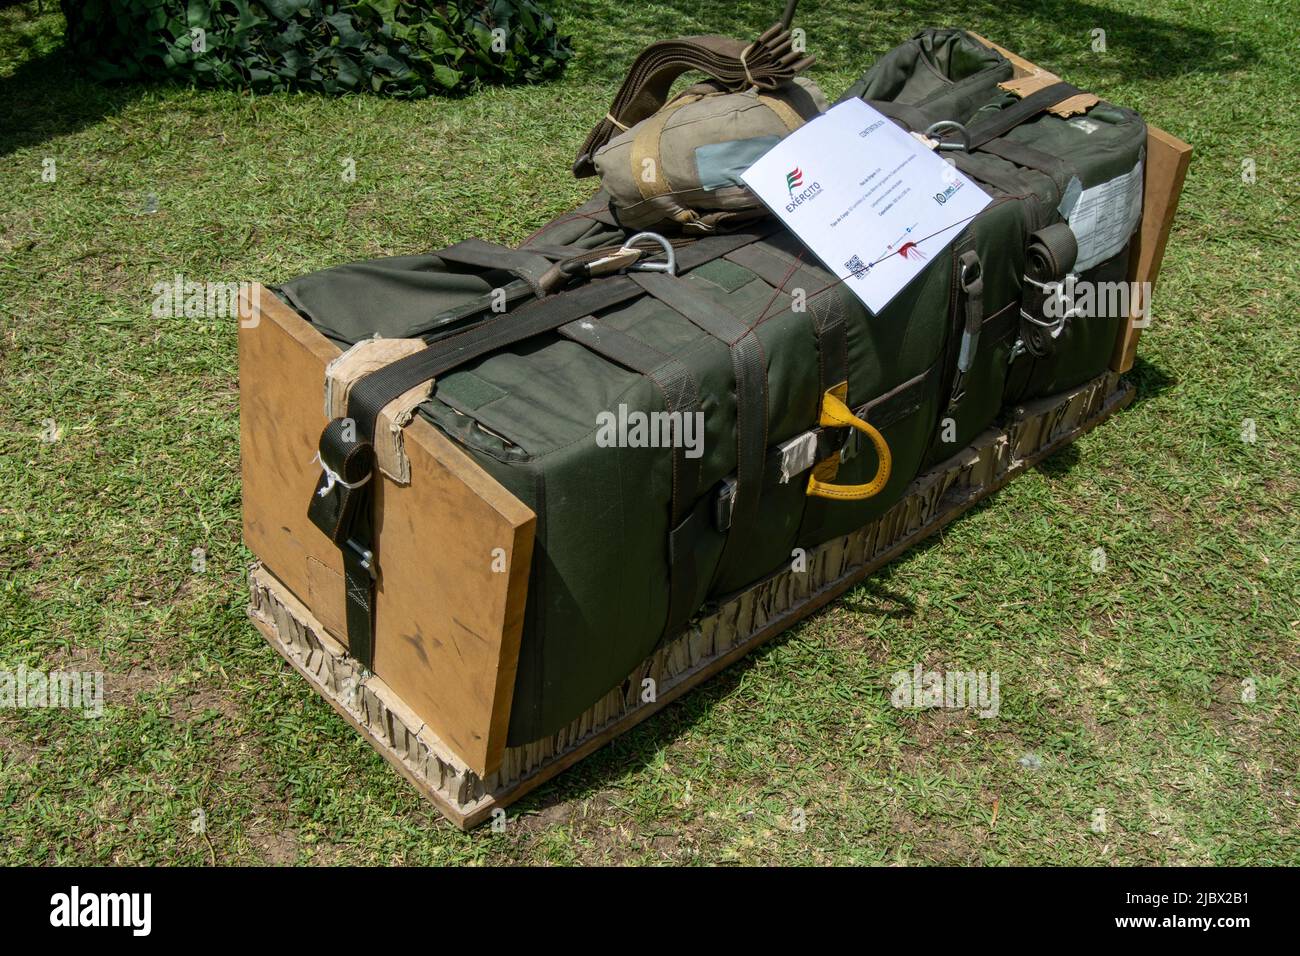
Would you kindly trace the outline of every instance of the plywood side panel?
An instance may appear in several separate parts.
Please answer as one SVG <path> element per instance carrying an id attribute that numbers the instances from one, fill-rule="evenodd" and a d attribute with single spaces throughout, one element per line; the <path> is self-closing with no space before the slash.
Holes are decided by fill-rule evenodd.
<path id="1" fill-rule="evenodd" d="M 412 481 L 404 485 L 375 473 L 376 559 L 380 574 L 375 597 L 375 671 L 468 767 L 485 776 L 497 768 L 504 750 L 521 634 L 535 520 L 533 513 L 427 422 L 417 417 L 405 431 L 404 442 L 411 465 Z M 341 558 L 337 548 L 307 519 L 307 506 L 320 472 L 313 460 L 326 419 L 323 408 L 324 369 L 339 350 L 266 289 L 257 290 L 259 301 L 240 331 L 241 447 L 244 488 L 244 528 L 246 544 L 319 619 L 334 626 L 344 620 Z"/>
<path id="2" fill-rule="evenodd" d="M 329 572 L 342 577 L 342 562 L 339 550 L 308 521 L 306 510 L 321 470 L 314 462 L 320 434 L 327 423 L 323 412 L 323 369 L 340 351 L 263 286 L 253 289 L 251 302 L 245 302 L 239 335 L 241 468 L 243 484 L 243 526 L 245 543 L 298 598 L 311 601 L 313 577 L 318 581 Z M 340 588 L 335 607 L 317 614 L 324 619 L 341 619 L 343 602 Z M 313 574 L 308 559 L 318 566 Z"/>
<path id="3" fill-rule="evenodd" d="M 1144 173 L 1144 188 L 1142 222 L 1132 244 L 1130 263 L 1130 281 L 1136 284 L 1137 294 L 1130 298 L 1130 314 L 1117 339 L 1110 368 L 1118 372 L 1128 371 L 1134 363 L 1137 344 L 1142 329 L 1149 321 L 1149 293 L 1154 290 L 1191 158 L 1192 146 L 1154 126 L 1148 126 L 1147 151 Z"/>

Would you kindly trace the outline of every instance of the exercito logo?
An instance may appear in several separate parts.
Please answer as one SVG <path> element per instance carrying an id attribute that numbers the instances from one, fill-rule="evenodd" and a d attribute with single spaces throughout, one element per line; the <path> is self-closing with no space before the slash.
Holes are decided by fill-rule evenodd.
<path id="1" fill-rule="evenodd" d="M 788 190 L 792 198 L 796 187 L 802 186 L 803 180 L 803 175 L 801 169 L 797 167 L 787 173 L 786 176 Z"/>
<path id="2" fill-rule="evenodd" d="M 801 167 L 797 167 L 786 173 L 786 181 L 791 201 L 787 204 L 786 211 L 791 214 L 802 204 L 818 195 L 822 189 L 820 182 L 813 181 L 804 189 L 804 175 Z"/>
<path id="3" fill-rule="evenodd" d="M 82 893 L 77 885 L 73 885 L 68 893 L 56 893 L 51 898 L 50 924 L 54 927 L 68 928 L 87 927 L 129 927 L 136 937 L 148 936 L 151 931 L 151 893 Z"/>

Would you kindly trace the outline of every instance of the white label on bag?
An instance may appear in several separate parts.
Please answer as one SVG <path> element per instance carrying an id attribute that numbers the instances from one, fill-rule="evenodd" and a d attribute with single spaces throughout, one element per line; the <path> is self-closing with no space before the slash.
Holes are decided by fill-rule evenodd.
<path id="1" fill-rule="evenodd" d="M 790 134 L 745 171 L 743 181 L 822 262 L 874 313 L 878 312 L 935 258 L 991 200 L 989 196 L 948 162 L 875 109 L 856 97 L 840 104 Z"/>
<path id="2" fill-rule="evenodd" d="M 1093 187 L 1083 190 L 1069 213 L 1068 222 L 1078 242 L 1078 252 L 1074 272 L 1081 272 L 1111 257 L 1120 252 L 1137 226 L 1141 216 L 1142 202 L 1143 164 L 1140 160 L 1130 172 Z"/>

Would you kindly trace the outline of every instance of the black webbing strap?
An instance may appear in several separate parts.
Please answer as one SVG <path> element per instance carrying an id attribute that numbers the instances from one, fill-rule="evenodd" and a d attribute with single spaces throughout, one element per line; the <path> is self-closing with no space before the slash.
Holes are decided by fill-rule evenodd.
<path id="1" fill-rule="evenodd" d="M 617 364 L 648 377 L 662 393 L 666 411 L 673 416 L 693 415 L 700 410 L 698 386 L 690 372 L 678 358 L 661 352 L 630 335 L 594 317 L 587 317 L 560 327 L 559 333 Z M 672 521 L 676 526 L 693 505 L 698 494 L 702 457 L 688 457 L 689 451 L 679 430 L 673 441 Z"/>
<path id="2" fill-rule="evenodd" d="M 723 560 L 747 547 L 747 538 L 757 530 L 767 435 L 767 369 L 761 345 L 754 329 L 726 310 L 707 300 L 681 278 L 660 273 L 638 273 L 632 277 L 646 292 L 728 346 L 730 350 L 736 387 L 736 426 L 737 460 L 733 523 L 724 551 Z"/>
<path id="3" fill-rule="evenodd" d="M 371 539 L 371 477 L 373 465 L 373 448 L 369 441 L 358 440 L 353 424 L 340 420 L 329 422 L 321 436 L 319 454 L 323 469 L 308 509 L 309 519 L 329 537 L 342 552 L 346 594 L 346 618 L 349 653 L 368 669 L 373 669 L 373 634 L 371 608 L 374 562 L 369 543 Z"/>
<path id="4" fill-rule="evenodd" d="M 841 291 L 843 285 L 837 285 L 812 298 L 810 302 L 810 310 L 818 342 L 820 366 L 819 373 L 822 395 L 841 383 L 848 382 L 848 352 L 846 311 Z"/>
<path id="5" fill-rule="evenodd" d="M 807 306 L 817 340 L 819 384 L 817 406 L 812 411 L 812 420 L 817 421 L 823 394 L 848 380 L 848 349 L 846 311 L 843 285 L 830 276 L 819 276 L 784 250 L 762 242 L 728 254 L 727 259 L 752 271 L 769 284 L 789 292 L 796 288 L 804 288 Z M 822 463 L 840 454 L 850 437 L 851 428 L 818 428 L 816 462 Z M 828 517 L 833 505 L 824 499 L 810 497 L 805 502 L 802 526 L 807 534 L 815 536 Z"/>
<path id="6" fill-rule="evenodd" d="M 956 273 L 959 289 L 960 312 L 958 318 L 962 320 L 960 344 L 956 360 L 956 368 L 946 410 L 943 417 L 952 417 L 965 394 L 965 378 L 973 365 L 984 323 L 984 316 L 982 263 L 974 247 L 966 249 L 957 255 L 957 269 Z"/>
<path id="7" fill-rule="evenodd" d="M 698 579 L 695 557 L 694 538 L 702 459 L 698 447 L 693 458 L 684 440 L 685 416 L 695 416 L 700 410 L 698 386 L 690 372 L 678 358 L 661 352 L 630 335 L 594 317 L 587 317 L 560 327 L 561 334 L 613 362 L 648 377 L 661 392 L 669 416 L 676 416 L 676 432 L 672 446 L 672 494 L 668 556 L 670 572 L 669 606 L 665 635 L 671 634 L 686 623 L 694 609 L 694 593 Z M 702 432 L 696 438 L 702 442 Z"/>
<path id="8" fill-rule="evenodd" d="M 929 119 L 919 108 L 891 101 L 871 99 L 866 99 L 865 102 L 887 117 L 897 121 L 906 128 L 912 131 L 923 131 L 931 125 Z"/>
<path id="9" fill-rule="evenodd" d="M 809 302 L 819 293 L 836 283 L 836 279 L 828 274 L 819 275 L 809 263 L 801 261 L 770 243 L 756 243 L 728 253 L 724 258 L 754 273 L 770 285 L 792 296 L 797 289 L 802 289 L 805 300 Z"/>
<path id="10" fill-rule="evenodd" d="M 952 394 L 957 371 L 957 358 L 965 324 L 965 315 L 960 307 L 961 283 L 961 256 L 975 247 L 975 237 L 973 231 L 967 230 L 960 234 L 952 244 L 950 274 L 949 326 L 946 331 L 944 344 L 940 360 L 940 383 L 938 392 L 942 402 L 936 416 L 931 446 L 940 441 L 944 420 L 947 416 L 947 398 Z"/>
<path id="11" fill-rule="evenodd" d="M 494 309 L 498 312 L 504 312 L 524 299 L 537 298 L 533 288 L 526 280 L 517 279 L 497 289 L 490 290 L 464 303 L 442 311 L 430 317 L 417 334 L 412 336 L 421 338 L 430 343 L 454 333 L 458 329 L 446 330 L 447 326 L 454 326 Z"/>
<path id="12" fill-rule="evenodd" d="M 348 414 L 365 438 L 372 439 L 377 416 L 387 404 L 410 388 L 444 374 L 462 365 L 501 349 L 555 329 L 569 321 L 624 302 L 639 294 L 639 290 L 629 278 L 620 276 L 582 286 L 563 294 L 531 301 L 513 311 L 432 343 L 429 347 L 366 375 L 353 385 L 348 400 Z"/>
<path id="13" fill-rule="evenodd" d="M 516 249 L 479 239 L 469 239 L 438 251 L 436 255 L 445 262 L 461 264 L 479 268 L 502 270 L 524 279 L 538 298 L 543 297 L 559 278 L 559 273 L 550 261 L 537 252 Z"/>
<path id="14" fill-rule="evenodd" d="M 756 274 L 770 285 L 790 294 L 801 288 L 818 341 L 822 392 L 848 379 L 847 332 L 844 301 L 840 293 L 841 284 L 828 274 L 820 275 L 810 266 L 767 244 L 758 243 L 730 252 L 725 258 Z"/>
<path id="15" fill-rule="evenodd" d="M 321 436 L 321 460 L 350 485 L 364 480 L 373 467 L 372 447 L 377 418 L 385 406 L 408 390 L 474 360 L 645 294 L 643 288 L 627 276 L 610 276 L 544 298 L 534 299 L 510 312 L 431 342 L 429 347 L 362 377 L 350 389 L 346 418 L 331 422 Z M 332 500 L 327 504 L 312 503 L 308 516 L 342 549 L 345 567 L 349 652 L 368 668 L 373 664 L 373 584 L 376 570 L 368 488 L 355 497 L 350 493 L 362 487 L 350 488 L 324 474 L 317 488 L 317 497 Z M 678 268 L 687 271 L 772 233 L 774 225 L 760 230 L 703 238 L 676 251 Z M 672 553 L 693 551 L 693 542 L 669 540 Z M 330 462 L 347 462 L 348 472 L 341 471 Z M 346 510 L 346 521 L 336 520 Z M 685 519 L 679 529 L 693 524 Z"/>
<path id="16" fill-rule="evenodd" d="M 989 113 L 980 121 L 966 128 L 964 140 L 959 130 L 951 129 L 932 137 L 944 143 L 961 142 L 967 151 L 985 148 L 988 144 L 1021 124 L 1082 91 L 1070 83 L 1058 82 L 1041 89 L 998 111 Z M 919 108 L 891 101 L 867 99 L 866 102 L 878 111 L 912 131 L 923 132 L 932 125 L 927 117 Z"/>
<path id="17" fill-rule="evenodd" d="M 1050 354 L 1065 323 L 1064 304 L 1059 288 L 1052 285 L 1062 282 L 1075 265 L 1078 249 L 1077 240 L 1068 223 L 1058 222 L 1031 233 L 1026 249 L 1026 262 L 1019 319 L 1021 340 L 1030 354 L 1040 358 Z M 1058 315 L 1048 315 L 1047 303 L 1050 299 L 1056 302 Z"/>
<path id="18" fill-rule="evenodd" d="M 623 303 L 642 295 L 643 288 L 626 275 L 602 278 L 546 298 L 531 301 L 514 310 L 437 341 L 422 350 L 363 377 L 351 388 L 347 411 L 365 438 L 372 439 L 375 420 L 384 406 L 409 389 L 483 356 L 558 328 L 571 321 Z M 747 232 L 703 238 L 677 251 L 678 269 L 686 270 L 716 259 L 737 248 L 762 238 L 766 233 Z"/>
<path id="19" fill-rule="evenodd" d="M 1020 196 L 1026 192 L 1026 185 L 1017 169 L 999 166 L 991 167 L 988 163 L 980 163 L 976 155 L 958 151 L 952 151 L 942 155 L 954 164 L 956 168 L 974 180 L 1000 190 L 1008 196 Z"/>
<path id="20" fill-rule="evenodd" d="M 980 148 L 1025 122 L 1065 100 L 1082 92 L 1070 83 L 1058 82 L 1045 87 L 998 111 L 990 114 L 986 118 L 967 129 L 968 141 L 967 149 L 972 150 Z"/>
<path id="21" fill-rule="evenodd" d="M 992 154 L 1022 167 L 1038 170 L 1053 180 L 1059 192 L 1063 193 L 1075 174 L 1070 164 L 1064 159 L 1047 153 L 1034 147 L 1003 137 L 990 140 L 981 147 L 982 151 Z"/>
<path id="22" fill-rule="evenodd" d="M 848 354 L 846 308 L 842 294 L 844 286 L 828 274 L 819 275 L 806 264 L 769 244 L 757 243 L 728 254 L 727 259 L 753 272 L 769 284 L 790 294 L 801 288 L 817 340 L 819 363 L 819 396 L 848 380 Z M 841 445 L 848 436 L 849 428 L 833 429 L 839 436 Z M 813 419 L 817 417 L 818 409 L 813 409 Z"/>

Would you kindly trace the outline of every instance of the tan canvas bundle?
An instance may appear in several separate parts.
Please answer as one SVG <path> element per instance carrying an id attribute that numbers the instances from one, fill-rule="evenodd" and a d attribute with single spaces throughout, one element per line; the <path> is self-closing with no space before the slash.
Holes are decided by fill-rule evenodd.
<path id="1" fill-rule="evenodd" d="M 632 229 L 669 228 L 690 235 L 706 234 L 735 227 L 765 214 L 765 207 L 740 181 L 740 174 L 783 137 L 829 107 L 824 96 L 812 81 L 800 76 L 775 89 L 727 92 L 708 82 L 688 88 L 655 113 L 609 141 L 596 152 L 593 161 L 621 224 Z"/>

